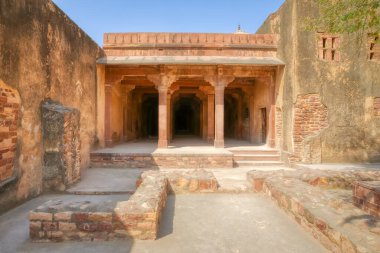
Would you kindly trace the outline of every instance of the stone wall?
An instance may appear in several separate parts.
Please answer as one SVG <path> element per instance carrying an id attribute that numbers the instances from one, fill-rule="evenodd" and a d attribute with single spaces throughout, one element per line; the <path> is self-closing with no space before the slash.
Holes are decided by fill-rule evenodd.
<path id="1" fill-rule="evenodd" d="M 334 45 L 339 56 L 333 60 L 329 58 L 320 58 L 319 50 L 323 37 L 329 35 L 306 31 L 302 25 L 307 17 L 312 17 L 318 15 L 318 7 L 315 0 L 307 1 L 286 0 L 280 9 L 269 17 L 257 32 L 261 34 L 272 33 L 279 35 L 278 51 L 277 55 L 286 65 L 276 105 L 282 108 L 283 128 L 281 150 L 283 154 L 298 155 L 298 154 L 314 152 L 319 155 L 314 158 L 304 160 L 304 162 L 380 162 L 380 119 L 377 115 L 377 106 L 373 99 L 380 97 L 380 82 L 379 61 L 369 60 L 367 56 L 369 51 L 366 34 L 363 38 L 364 43 L 358 43 L 358 35 L 339 35 L 339 42 Z M 318 138 L 300 146 L 294 139 L 295 114 L 297 99 L 308 94 L 314 94 L 318 95 L 322 104 L 326 107 L 328 118 L 328 127 L 322 132 Z"/>
<path id="2" fill-rule="evenodd" d="M 89 165 L 89 155 L 91 147 L 95 141 L 96 129 L 96 59 L 102 55 L 102 49 L 94 42 L 58 8 L 49 0 L 2 0 L 0 6 L 0 80 L 19 92 L 21 104 L 17 130 L 19 140 L 16 147 L 17 151 L 14 161 L 17 165 L 18 175 L 13 181 L 0 191 L 0 212 L 23 200 L 41 193 L 42 189 L 43 144 L 40 105 L 43 100 L 50 98 L 66 106 L 80 110 L 81 170 Z"/>
<path id="3" fill-rule="evenodd" d="M 62 191 L 75 182 L 80 179 L 80 138 L 79 134 L 80 130 L 80 114 L 78 110 L 66 107 L 58 103 L 49 100 L 42 103 L 42 115 L 43 133 L 44 153 L 43 176 L 44 189 L 57 190 Z"/>

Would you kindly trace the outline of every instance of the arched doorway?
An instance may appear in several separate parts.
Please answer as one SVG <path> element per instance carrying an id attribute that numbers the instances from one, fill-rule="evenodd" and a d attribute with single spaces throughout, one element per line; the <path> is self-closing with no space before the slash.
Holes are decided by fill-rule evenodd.
<path id="1" fill-rule="evenodd" d="M 172 128 L 174 137 L 193 136 L 200 136 L 200 100 L 193 95 L 190 96 L 181 96 L 177 98 L 174 102 L 173 111 L 173 126 Z"/>
<path id="2" fill-rule="evenodd" d="M 238 138 L 240 137 L 238 131 L 239 131 L 238 126 L 238 112 L 237 107 L 238 109 L 238 104 L 236 100 L 233 96 L 227 94 L 225 95 L 224 104 L 224 134 L 225 138 Z"/>
<path id="3" fill-rule="evenodd" d="M 144 138 L 157 138 L 158 134 L 158 95 L 153 95 L 146 96 L 141 105 L 142 118 L 141 133 L 141 137 Z"/>

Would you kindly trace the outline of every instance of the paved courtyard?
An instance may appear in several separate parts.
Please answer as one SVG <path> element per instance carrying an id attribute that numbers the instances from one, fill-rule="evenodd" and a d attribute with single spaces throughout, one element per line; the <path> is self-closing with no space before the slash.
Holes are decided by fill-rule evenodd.
<path id="1" fill-rule="evenodd" d="M 28 238 L 28 222 L 27 217 L 28 211 L 51 199 L 60 199 L 76 201 L 84 200 L 99 201 L 117 201 L 121 199 L 127 199 L 129 195 L 78 196 L 74 195 L 44 195 L 28 202 L 0 216 L 0 253 L 26 252 L 30 253 L 57 252 L 83 253 L 90 252 L 208 252 L 269 252 L 327 252 L 323 247 L 284 213 L 270 200 L 259 194 L 195 194 L 193 195 L 184 195 L 170 196 L 163 214 L 162 224 L 160 230 L 159 239 L 155 241 L 135 241 L 87 242 L 41 243 L 31 243 Z"/>

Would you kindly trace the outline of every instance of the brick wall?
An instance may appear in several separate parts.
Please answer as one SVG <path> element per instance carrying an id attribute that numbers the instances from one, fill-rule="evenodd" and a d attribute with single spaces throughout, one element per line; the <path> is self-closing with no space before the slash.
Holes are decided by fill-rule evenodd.
<path id="1" fill-rule="evenodd" d="M 298 95 L 294 109 L 293 138 L 294 149 L 292 157 L 290 158 L 291 162 L 311 162 L 313 159 L 313 162 L 321 162 L 311 158 L 314 156 L 314 152 L 320 152 L 320 145 L 319 150 L 315 150 L 319 147 L 311 147 L 312 145 L 305 147 L 305 142 L 311 143 L 311 139 L 316 138 L 320 132 L 322 130 L 328 127 L 328 115 L 327 108 L 321 103 L 320 94 L 306 94 L 304 95 Z"/>
<path id="2" fill-rule="evenodd" d="M 374 97 L 374 116 L 376 117 L 380 117 L 380 97 L 376 97 L 375 99 Z"/>
<path id="3" fill-rule="evenodd" d="M 18 92 L 14 89 L 8 86 L 0 80 L 0 184 L 12 178 L 15 173 L 14 166 L 16 150 L 17 140 L 17 130 L 20 108 L 20 98 Z"/>
<path id="4" fill-rule="evenodd" d="M 276 107 L 275 121 L 276 141 L 276 147 L 279 148 L 281 147 L 282 133 L 282 127 L 283 123 L 282 116 L 282 109 L 278 107 Z"/>

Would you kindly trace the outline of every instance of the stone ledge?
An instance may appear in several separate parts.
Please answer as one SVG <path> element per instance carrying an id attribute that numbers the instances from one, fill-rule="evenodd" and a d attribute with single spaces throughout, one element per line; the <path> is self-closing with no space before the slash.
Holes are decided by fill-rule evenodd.
<path id="1" fill-rule="evenodd" d="M 233 158 L 232 154 L 178 154 L 172 153 L 144 154 L 132 154 L 110 153 L 91 153 L 91 167 L 132 168 L 183 168 L 187 169 L 204 168 L 233 168 Z"/>
<path id="2" fill-rule="evenodd" d="M 262 191 L 273 198 L 275 202 L 318 240 L 329 250 L 333 252 L 349 253 L 353 252 L 357 253 L 362 252 L 373 253 L 377 252 L 380 247 L 380 221 L 368 215 L 348 202 L 350 198 L 350 191 L 338 189 L 323 189 L 319 187 L 315 187 L 297 177 L 292 179 L 291 173 L 279 172 L 264 173 L 258 172 L 250 172 L 247 176 L 256 191 Z"/>
<path id="3" fill-rule="evenodd" d="M 175 194 L 192 193 L 210 193 L 218 191 L 218 183 L 213 173 L 202 169 L 196 169 L 198 170 L 184 171 L 178 171 L 163 172 L 167 177 L 169 181 L 170 187 L 171 192 Z"/>

